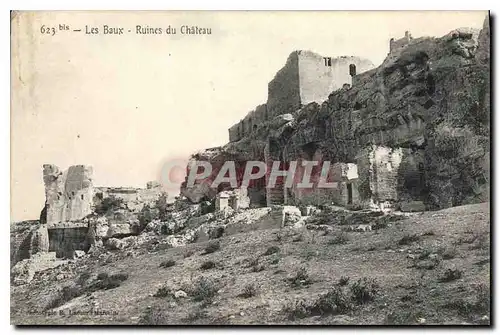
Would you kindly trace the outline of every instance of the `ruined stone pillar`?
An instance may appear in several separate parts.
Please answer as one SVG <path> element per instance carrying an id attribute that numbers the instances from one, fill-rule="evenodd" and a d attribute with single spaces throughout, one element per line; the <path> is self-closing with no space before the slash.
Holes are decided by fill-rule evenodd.
<path id="1" fill-rule="evenodd" d="M 46 220 L 49 230 L 53 224 L 78 220 L 83 218 L 92 212 L 93 191 L 92 176 L 93 171 L 92 167 L 81 165 L 71 166 L 68 170 L 63 172 L 55 165 L 47 164 L 43 166 L 43 175 L 46 199 L 45 204 Z"/>

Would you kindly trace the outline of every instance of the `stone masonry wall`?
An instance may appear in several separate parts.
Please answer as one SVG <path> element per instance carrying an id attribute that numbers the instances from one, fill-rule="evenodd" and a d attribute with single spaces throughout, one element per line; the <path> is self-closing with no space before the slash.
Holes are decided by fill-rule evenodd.
<path id="1" fill-rule="evenodd" d="M 352 63 L 356 66 L 356 73 L 361 73 L 374 68 L 374 64 L 368 60 L 352 56 L 345 56 L 333 58 L 328 58 L 325 65 L 325 57 L 310 51 L 300 51 L 298 54 L 298 60 L 300 95 L 300 101 L 302 105 L 314 102 L 320 103 L 326 100 L 330 94 L 332 92 L 343 87 L 344 84 L 352 84 L 349 68 Z"/>

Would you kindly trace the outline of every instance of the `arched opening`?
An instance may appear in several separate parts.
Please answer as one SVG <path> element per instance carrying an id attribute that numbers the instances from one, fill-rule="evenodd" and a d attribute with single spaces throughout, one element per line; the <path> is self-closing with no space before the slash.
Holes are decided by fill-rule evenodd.
<path id="1" fill-rule="evenodd" d="M 354 64 L 350 64 L 349 67 L 349 73 L 351 76 L 355 76 L 356 74 L 356 65 Z"/>

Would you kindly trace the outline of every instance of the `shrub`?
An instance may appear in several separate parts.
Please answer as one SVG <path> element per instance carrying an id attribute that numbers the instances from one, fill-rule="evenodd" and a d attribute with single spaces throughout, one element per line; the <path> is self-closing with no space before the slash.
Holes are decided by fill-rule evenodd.
<path id="1" fill-rule="evenodd" d="M 316 315 L 341 314 L 345 314 L 349 312 L 354 308 L 348 296 L 344 293 L 340 287 L 335 286 L 331 289 L 325 294 L 320 296 L 316 302 L 313 305 L 311 309 L 312 313 Z"/>
<path id="2" fill-rule="evenodd" d="M 161 286 L 153 296 L 156 297 L 166 297 L 172 295 L 172 291 L 169 287 L 165 286 Z"/>
<path id="3" fill-rule="evenodd" d="M 359 304 L 363 304 L 374 300 L 376 295 L 378 294 L 379 286 L 375 280 L 364 277 L 364 278 L 360 279 L 352 284 L 350 288 L 352 296 L 352 298 L 355 302 Z"/>
<path id="4" fill-rule="evenodd" d="M 191 294 L 194 301 L 210 301 L 214 298 L 218 291 L 217 288 L 213 282 L 203 277 L 201 277 L 194 285 Z"/>
<path id="5" fill-rule="evenodd" d="M 181 319 L 181 322 L 189 325 L 198 323 L 201 324 L 199 319 L 203 319 L 207 317 L 208 315 L 209 314 L 205 311 L 200 309 L 190 313 L 185 317 Z"/>
<path id="6" fill-rule="evenodd" d="M 456 280 L 461 278 L 462 276 L 462 271 L 461 271 L 457 269 L 447 269 L 443 275 L 440 279 L 441 282 L 448 282 Z"/>
<path id="7" fill-rule="evenodd" d="M 312 282 L 309 276 L 305 267 L 301 267 L 297 272 L 294 277 L 293 277 L 287 280 L 289 281 L 291 286 L 296 288 L 304 286 L 310 285 Z"/>
<path id="8" fill-rule="evenodd" d="M 123 281 L 127 280 L 129 276 L 128 273 L 122 272 L 114 274 L 112 274 L 109 278 L 112 280 Z"/>
<path id="9" fill-rule="evenodd" d="M 239 297 L 248 298 L 255 296 L 257 293 L 257 289 L 255 285 L 256 284 L 250 283 L 245 286 L 242 293 L 239 294 Z"/>
<path id="10" fill-rule="evenodd" d="M 218 250 L 220 249 L 220 245 L 219 241 L 211 241 L 207 246 L 205 249 L 204 254 L 208 254 L 213 253 Z"/>
<path id="11" fill-rule="evenodd" d="M 146 325 L 166 325 L 169 323 L 166 314 L 163 310 L 158 307 L 154 307 L 156 308 L 148 308 L 139 321 L 139 324 Z"/>
<path id="12" fill-rule="evenodd" d="M 345 244 L 349 241 L 349 240 L 348 236 L 346 232 L 342 232 L 337 234 L 333 236 L 333 238 L 328 241 L 328 244 L 332 245 Z"/>
<path id="13" fill-rule="evenodd" d="M 97 279 L 98 280 L 103 280 L 107 278 L 108 278 L 108 273 L 104 272 L 102 272 L 98 274 Z"/>
<path id="14" fill-rule="evenodd" d="M 338 284 L 340 286 L 344 286 L 348 284 L 350 279 L 348 276 L 343 276 L 339 279 Z"/>
<path id="15" fill-rule="evenodd" d="M 164 268 L 168 268 L 173 266 L 177 264 L 176 263 L 175 260 L 171 259 L 168 260 L 164 261 L 163 260 L 160 264 L 160 267 Z"/>
<path id="16" fill-rule="evenodd" d="M 274 254 L 280 252 L 280 248 L 276 246 L 272 246 L 268 248 L 263 255 L 266 256 Z"/>
<path id="17" fill-rule="evenodd" d="M 246 267 L 251 268 L 251 271 L 254 272 L 260 272 L 264 270 L 265 268 L 264 264 L 262 264 L 259 262 L 259 258 L 252 258 L 254 259 L 249 259 L 248 264 Z"/>
<path id="18" fill-rule="evenodd" d="M 415 234 L 412 235 L 406 234 L 399 240 L 398 244 L 401 245 L 408 245 L 419 240 L 419 236 Z"/>
<path id="19" fill-rule="evenodd" d="M 213 261 L 205 261 L 200 267 L 200 269 L 205 270 L 211 269 L 215 267 L 216 265 L 217 264 Z"/>
<path id="20" fill-rule="evenodd" d="M 420 254 L 418 258 L 420 260 L 422 260 L 426 259 L 432 254 L 432 250 L 428 249 L 424 249 Z"/>
<path id="21" fill-rule="evenodd" d="M 301 319 L 306 317 L 310 315 L 310 311 L 309 308 L 303 300 L 298 300 L 284 307 L 283 312 L 288 315 L 288 319 L 293 320 Z"/>
<path id="22" fill-rule="evenodd" d="M 279 233 L 276 233 L 275 237 L 275 241 L 280 242 L 282 242 L 283 238 L 283 234 L 281 232 L 277 232 Z"/>
<path id="23" fill-rule="evenodd" d="M 419 311 L 407 311 L 397 310 L 399 311 L 394 311 L 387 314 L 386 316 L 385 323 L 389 325 L 411 325 L 416 323 L 418 319 L 422 317 L 423 313 Z"/>
<path id="24" fill-rule="evenodd" d="M 113 274 L 110 276 L 106 273 L 103 272 L 98 275 L 97 279 L 98 281 L 91 286 L 90 289 L 93 290 L 106 290 L 115 288 L 120 286 L 122 282 L 128 279 L 128 274 L 123 272 L 115 274 Z"/>

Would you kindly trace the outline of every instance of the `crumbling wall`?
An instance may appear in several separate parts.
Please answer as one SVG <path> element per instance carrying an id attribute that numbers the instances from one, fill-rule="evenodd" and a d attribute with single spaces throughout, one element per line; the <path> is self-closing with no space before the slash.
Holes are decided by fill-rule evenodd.
<path id="1" fill-rule="evenodd" d="M 406 46 L 411 42 L 412 38 L 412 37 L 409 31 L 405 31 L 405 36 L 399 39 L 397 39 L 391 38 L 390 43 L 390 52 L 391 52 L 400 48 L 402 48 Z"/>
<path id="2" fill-rule="evenodd" d="M 300 92 L 300 103 L 303 105 L 313 102 L 321 103 L 327 99 L 330 93 L 338 89 L 342 88 L 344 84 L 352 84 L 352 78 L 349 70 L 351 65 L 355 65 L 356 73 L 362 73 L 375 67 L 371 61 L 354 56 L 330 57 L 324 57 L 318 54 L 308 51 L 300 51 L 298 54 L 298 61 Z"/>
<path id="3" fill-rule="evenodd" d="M 47 164 L 43 166 L 43 176 L 45 187 L 46 203 L 45 201 L 46 221 L 49 227 L 60 222 L 72 221 L 81 219 L 92 212 L 93 198 L 92 167 L 81 165 L 72 166 L 63 172 L 55 165 Z"/>
<path id="4" fill-rule="evenodd" d="M 300 91 L 299 66 L 299 51 L 295 51 L 290 54 L 284 67 L 277 72 L 274 78 L 268 85 L 268 94 L 267 107 L 270 118 L 280 114 L 292 113 L 299 108 L 301 104 Z"/>

